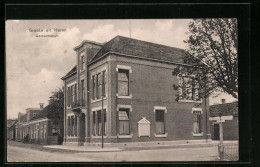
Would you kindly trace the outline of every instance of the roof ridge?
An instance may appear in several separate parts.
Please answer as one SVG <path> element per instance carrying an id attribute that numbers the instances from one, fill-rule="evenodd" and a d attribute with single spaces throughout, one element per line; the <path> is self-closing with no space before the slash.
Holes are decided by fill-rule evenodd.
<path id="1" fill-rule="evenodd" d="M 158 45 L 164 47 L 169 47 L 175 49 L 177 49 L 181 51 L 184 51 L 184 49 L 179 48 L 167 45 L 165 45 L 157 43 L 146 41 L 134 38 L 127 37 L 119 35 L 118 35 L 112 39 L 116 38 L 116 37 L 129 39 L 138 41 L 151 44 L 156 45 Z"/>
<path id="2" fill-rule="evenodd" d="M 238 103 L 238 101 L 234 101 L 234 102 L 223 103 L 210 105 L 210 108 L 212 106 L 223 105 L 227 104 Z"/>

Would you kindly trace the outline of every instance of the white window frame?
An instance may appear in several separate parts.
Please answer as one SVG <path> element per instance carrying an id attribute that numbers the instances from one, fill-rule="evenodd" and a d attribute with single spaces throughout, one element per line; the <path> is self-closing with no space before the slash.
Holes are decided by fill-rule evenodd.
<path id="1" fill-rule="evenodd" d="M 106 85 L 108 85 L 108 73 L 107 67 L 104 67 L 100 69 L 93 72 L 92 71 L 91 78 L 91 91 L 93 91 L 93 82 L 92 80 L 94 75 L 94 80 L 95 84 L 94 91 L 96 92 L 92 92 L 91 93 L 90 103 L 94 103 L 98 102 L 102 100 L 102 94 L 101 94 L 100 98 L 101 96 L 101 98 L 97 99 L 97 93 L 96 95 L 97 89 L 96 91 L 97 87 L 97 76 L 100 72 L 101 74 L 101 80 L 102 78 L 103 73 L 105 70 L 106 80 L 107 80 L 105 84 L 105 95 L 107 96 L 103 97 L 103 100 L 106 100 L 108 96 L 108 86 L 106 88 Z M 95 97 L 93 99 L 93 96 L 92 98 L 93 94 L 94 93 Z"/>
<path id="2" fill-rule="evenodd" d="M 164 124 L 165 128 L 164 126 L 165 130 L 165 133 L 163 134 L 156 134 L 156 132 L 154 132 L 154 136 L 160 138 L 165 138 L 169 135 L 168 134 L 166 131 L 166 127 L 165 129 L 166 125 L 165 116 L 164 118 Z M 164 114 L 167 114 L 167 107 L 165 106 L 154 106 L 153 112 L 154 112 L 155 115 L 156 113 L 155 114 L 156 110 L 164 110 Z"/>
<path id="3" fill-rule="evenodd" d="M 67 109 L 70 109 L 72 106 L 72 98 L 73 97 L 69 95 L 67 90 L 70 89 L 70 91 L 72 90 L 73 91 L 71 88 L 71 86 L 78 84 L 76 83 L 78 82 L 74 81 L 73 82 L 67 85 L 66 93 L 66 104 Z M 68 106 L 69 101 L 67 99 L 68 97 L 67 96 L 68 96 L 70 96 L 70 97 L 69 98 L 70 102 L 70 106 Z M 71 94 L 72 95 L 72 92 L 71 93 Z"/>
<path id="4" fill-rule="evenodd" d="M 128 135 L 120 135 L 118 132 L 117 137 L 120 138 L 132 138 L 133 136 L 133 132 L 132 134 L 130 129 L 131 129 L 130 119 L 131 121 L 131 113 L 133 110 L 131 105 L 124 105 L 118 104 L 117 107 L 117 113 L 119 113 L 119 111 L 121 108 L 125 109 L 129 109 L 130 114 L 129 121 L 129 126 L 130 134 Z M 118 118 L 118 115 L 117 116 Z"/>
<path id="5" fill-rule="evenodd" d="M 79 63 L 80 61 L 80 72 L 83 72 L 85 69 L 86 58 L 85 53 L 86 52 L 82 51 L 79 56 L 80 60 Z M 82 63 L 83 58 L 82 60 L 82 56 L 84 59 L 84 60 Z M 82 65 L 83 65 L 83 66 L 82 67 Z"/>
<path id="6" fill-rule="evenodd" d="M 193 103 L 202 103 L 202 98 L 199 98 L 201 99 L 196 101 L 196 100 L 183 99 L 179 99 L 178 102 L 182 102 Z M 181 77 L 180 78 L 178 74 L 177 76 L 178 82 L 178 84 L 180 87 L 179 83 L 180 79 L 184 79 Z M 189 75 L 190 78 L 194 78 L 196 76 L 194 75 Z"/>
<path id="7" fill-rule="evenodd" d="M 191 113 L 194 114 L 194 112 L 197 112 L 195 111 L 200 112 L 200 116 L 201 114 L 202 116 L 203 112 L 202 108 L 192 108 Z M 201 128 L 201 133 L 196 133 L 192 132 L 192 134 L 194 137 L 198 137 L 203 136 L 203 133 Z M 201 121 L 201 119 L 199 120 Z M 201 126 L 201 122 L 200 123 Z"/>
<path id="8" fill-rule="evenodd" d="M 108 128 L 107 130 L 108 126 L 108 118 L 107 120 L 108 116 L 108 112 L 107 108 L 108 108 L 106 104 L 104 107 L 103 105 L 103 110 L 106 110 L 106 126 L 105 124 L 106 128 L 105 126 L 106 130 L 106 135 L 104 135 L 104 137 L 108 137 Z M 93 127 L 93 112 L 96 112 L 97 114 L 97 111 L 101 111 L 102 109 L 102 107 L 94 107 L 96 108 L 92 108 L 91 111 L 91 124 Z M 91 132 L 91 137 L 94 138 L 100 138 L 103 136 L 93 135 L 93 132 Z M 97 115 L 96 113 L 95 119 L 97 119 Z M 93 130 L 92 128 L 91 131 Z M 97 122 L 96 123 L 97 125 Z"/>
<path id="9" fill-rule="evenodd" d="M 132 98 L 132 93 L 129 92 L 131 92 L 130 85 L 130 77 L 131 79 L 130 74 L 132 74 L 132 71 L 131 66 L 119 65 L 117 65 L 116 70 L 117 74 L 120 69 L 123 70 L 128 70 L 129 72 L 129 79 L 128 83 L 129 81 L 128 86 L 129 95 L 128 96 L 124 96 L 117 94 L 119 93 L 116 94 L 117 98 L 121 98 L 130 99 Z M 117 86 L 117 90 L 118 92 L 118 88 Z"/>

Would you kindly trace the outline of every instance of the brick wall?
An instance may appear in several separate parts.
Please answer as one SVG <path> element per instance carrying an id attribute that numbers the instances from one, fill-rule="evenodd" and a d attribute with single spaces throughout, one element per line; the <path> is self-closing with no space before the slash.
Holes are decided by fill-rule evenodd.
<path id="1" fill-rule="evenodd" d="M 107 119 L 111 124 L 111 139 L 104 139 L 108 142 L 114 141 L 118 133 L 117 105 L 131 105 L 133 111 L 130 114 L 130 122 L 131 126 L 130 130 L 133 135 L 133 137 L 129 139 L 119 139 L 118 142 L 129 142 L 134 141 L 134 142 L 162 140 L 179 140 L 202 139 L 206 138 L 206 113 L 203 99 L 202 104 L 200 107 L 203 109 L 201 124 L 203 136 L 197 137 L 192 136 L 193 128 L 193 118 L 194 116 L 191 111 L 192 109 L 198 103 L 192 103 L 176 102 L 175 100 L 177 91 L 173 89 L 173 84 L 178 84 L 177 77 L 172 75 L 172 71 L 176 66 L 141 60 L 119 57 L 112 55 L 108 58 L 113 61 L 109 61 L 109 106 L 111 120 Z M 117 74 L 116 69 L 117 65 L 130 66 L 132 70 L 130 77 L 130 94 L 132 94 L 132 99 L 122 99 L 116 97 L 117 89 Z M 164 106 L 168 109 L 165 115 L 165 127 L 168 134 L 167 138 L 159 138 L 154 136 L 155 130 L 155 113 L 153 112 L 154 106 Z M 143 118 L 141 117 L 146 117 L 146 119 L 150 121 L 150 137 L 138 137 L 138 126 L 137 122 Z M 94 142 L 100 142 L 102 139 L 96 138 L 91 140 Z M 207 120 L 208 128 L 208 134 L 209 132 L 209 123 Z M 206 104 L 208 108 L 208 100 Z M 95 104 L 100 106 L 100 103 Z"/>
<path id="2" fill-rule="evenodd" d="M 223 123 L 223 139 L 226 140 L 239 140 L 239 131 L 238 126 L 239 128 L 238 122 L 238 118 L 237 116 L 233 116 L 233 120 L 228 120 Z M 218 128 L 214 128 L 214 126 L 212 123 L 210 129 L 211 130 L 212 138 L 212 140 L 219 140 L 219 130 Z M 218 132 L 215 132 L 216 131 Z"/>

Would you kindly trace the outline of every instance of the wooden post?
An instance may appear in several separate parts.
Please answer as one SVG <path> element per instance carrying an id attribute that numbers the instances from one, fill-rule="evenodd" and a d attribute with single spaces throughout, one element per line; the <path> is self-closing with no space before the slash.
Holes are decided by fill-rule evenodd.
<path id="1" fill-rule="evenodd" d="M 220 154 L 219 157 L 220 155 L 220 160 L 223 160 L 224 158 L 224 152 L 223 137 L 223 122 L 220 121 L 219 124 L 219 130 L 220 140 L 219 147 L 220 151 L 219 149 Z"/>

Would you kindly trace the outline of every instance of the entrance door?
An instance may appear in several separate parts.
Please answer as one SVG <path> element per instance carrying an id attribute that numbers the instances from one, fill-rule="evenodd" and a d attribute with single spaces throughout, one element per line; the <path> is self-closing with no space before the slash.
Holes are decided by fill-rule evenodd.
<path id="1" fill-rule="evenodd" d="M 212 140 L 219 140 L 219 124 L 214 124 L 214 139 Z"/>

